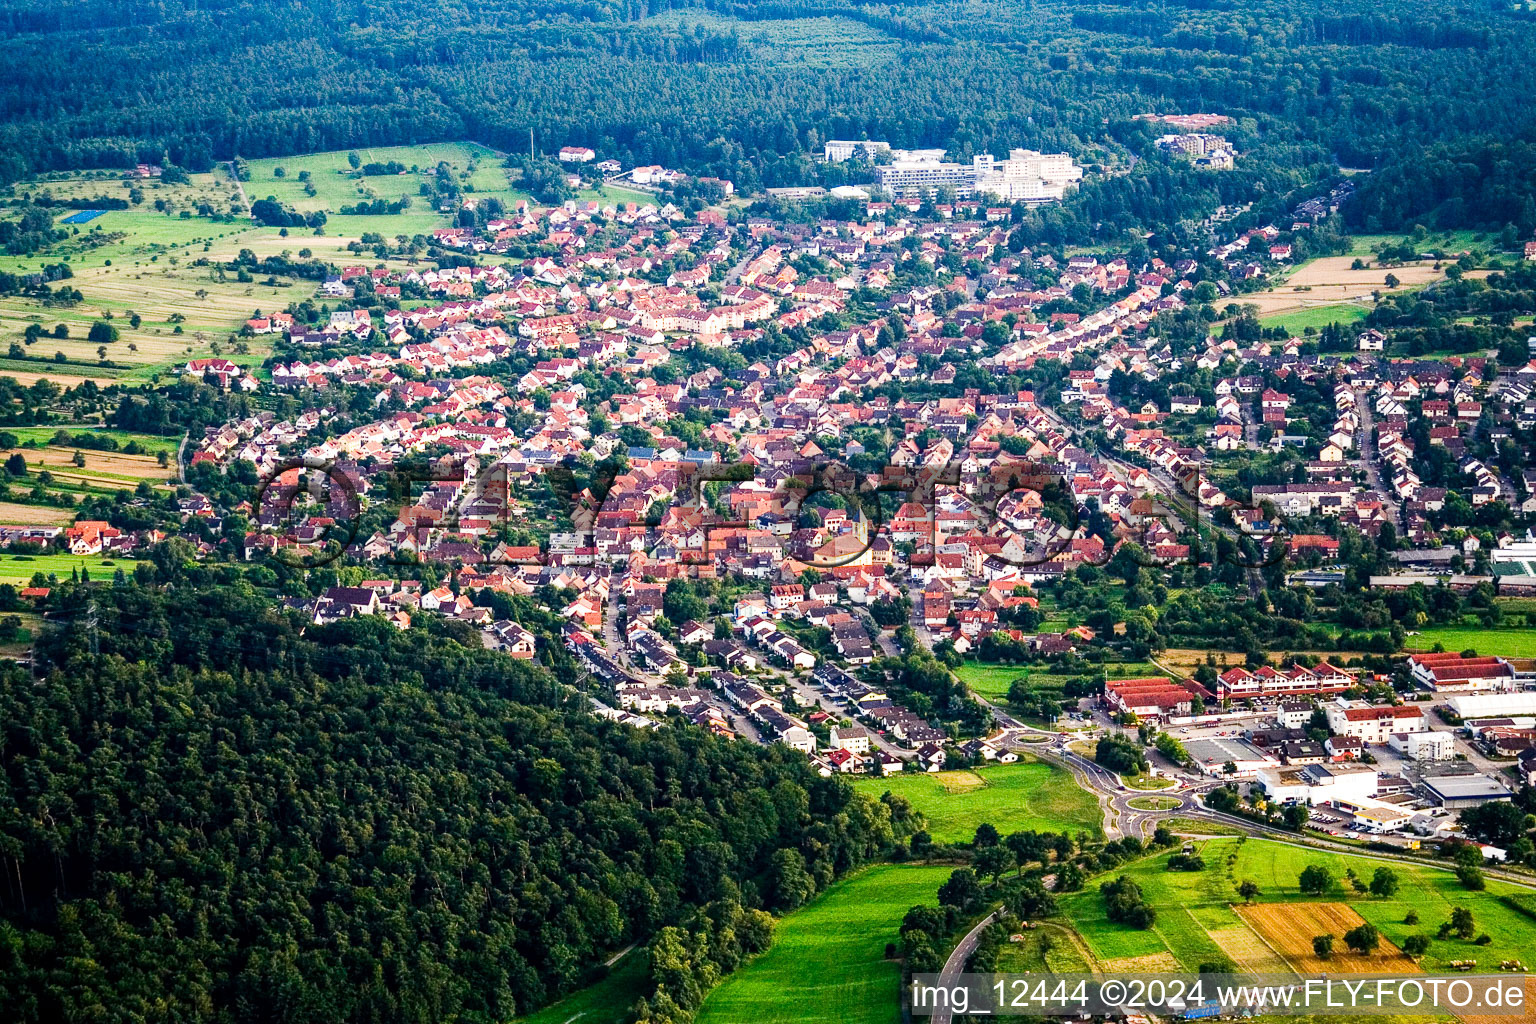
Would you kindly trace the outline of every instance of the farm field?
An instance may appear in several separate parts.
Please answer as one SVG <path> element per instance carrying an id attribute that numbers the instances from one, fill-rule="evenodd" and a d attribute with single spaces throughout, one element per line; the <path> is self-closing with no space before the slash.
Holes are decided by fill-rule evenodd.
<path id="1" fill-rule="evenodd" d="M 915 904 L 935 904 L 937 888 L 950 876 L 953 866 L 876 865 L 833 885 L 811 903 L 779 921 L 771 948 L 730 975 L 707 997 L 697 1016 L 697 1024 L 790 1024 L 837 1021 L 841 1024 L 895 1024 L 900 1018 L 900 966 L 884 957 L 886 943 L 894 942 L 903 916 Z"/>
<path id="2" fill-rule="evenodd" d="M 1290 967 L 1302 975 L 1315 974 L 1418 973 L 1418 966 L 1393 944 L 1383 940 L 1379 948 L 1367 957 L 1343 948 L 1342 936 L 1363 923 L 1364 919 L 1347 904 L 1336 902 L 1311 903 L 1263 904 L 1236 907 L 1236 911 L 1243 920 L 1266 944 L 1279 952 Z M 1333 955 L 1326 959 L 1315 956 L 1311 937 L 1327 933 L 1340 940 Z"/>
<path id="3" fill-rule="evenodd" d="M 133 455 L 50 445 L 42 448 L 16 450 L 25 458 L 30 474 L 46 470 L 60 483 L 107 490 L 133 490 L 142 479 L 155 484 L 166 484 L 176 472 L 172 465 L 161 466 L 156 456 L 137 454 Z M 84 466 L 75 466 L 76 452 L 83 458 Z"/>
<path id="4" fill-rule="evenodd" d="M 74 509 L 0 501 L 0 525 L 19 526 L 38 526 L 65 525 L 73 522 L 75 515 Z"/>
<path id="5" fill-rule="evenodd" d="M 177 449 L 180 441 L 179 437 L 140 433 L 88 425 L 63 424 L 46 426 L 0 428 L 0 432 L 12 434 L 21 446 L 45 446 L 51 444 L 60 431 L 72 435 L 88 434 L 97 437 L 110 437 L 117 441 L 120 449 L 131 441 L 136 444 L 145 452 L 153 456 L 162 451 L 172 455 Z"/>
<path id="6" fill-rule="evenodd" d="M 1362 317 L 1374 303 L 1374 291 L 1384 293 L 1415 289 L 1444 279 L 1444 269 L 1435 269 L 1432 260 L 1382 267 L 1373 265 L 1364 269 L 1351 269 L 1356 256 L 1318 257 L 1299 266 L 1282 281 L 1270 288 L 1240 296 L 1241 304 L 1256 306 L 1259 318 L 1267 326 L 1275 326 L 1278 314 L 1312 315 L 1320 309 L 1348 306 L 1359 309 Z M 1474 270 L 1466 273 L 1467 278 L 1487 277 L 1487 271 Z M 1389 273 L 1399 282 L 1390 289 L 1385 281 Z M 1324 324 L 1343 315 L 1323 317 Z M 1368 259 L 1372 254 L 1368 252 L 1361 257 Z M 1310 325 L 1302 320 L 1301 327 Z"/>
<path id="7" fill-rule="evenodd" d="M 1004 834 L 1022 830 L 1101 834 L 1101 817 L 1096 799 L 1078 786 L 1067 771 L 1042 762 L 1024 761 L 1015 764 L 929 774 L 903 774 L 885 778 L 857 778 L 853 785 L 876 797 L 887 791 L 906 797 L 928 820 L 928 829 L 935 842 L 971 842 L 977 827 L 987 821 Z"/>
<path id="8" fill-rule="evenodd" d="M 121 557 L 107 558 L 96 556 L 50 555 L 22 556 L 0 554 L 0 583 L 27 583 L 39 572 L 68 580 L 70 573 L 81 570 L 88 570 L 96 578 L 108 579 L 119 569 L 131 573 L 134 567 L 134 560 Z"/>
<path id="9" fill-rule="evenodd" d="M 573 1024 L 578 1020 L 583 1024 L 622 1024 L 630 1019 L 630 1009 L 637 1000 L 645 995 L 648 976 L 647 956 L 643 949 L 635 949 L 624 955 L 604 978 L 534 1013 L 515 1019 L 515 1024 Z"/>
<path id="10" fill-rule="evenodd" d="M 1192 675 L 1199 666 L 1207 663 L 1208 655 L 1219 672 L 1245 664 L 1244 652 L 1183 648 L 1169 648 L 1157 653 L 1155 670 L 1152 674 L 1166 675 L 1172 672 L 1183 675 Z M 1286 656 L 1292 654 L 1306 654 L 1320 659 L 1329 660 L 1338 665 L 1354 656 L 1341 656 L 1339 651 L 1294 650 L 1269 652 L 1268 657 L 1272 664 L 1280 665 Z"/>
<path id="11" fill-rule="evenodd" d="M 1501 903 L 1498 897 L 1523 891 L 1492 879 L 1483 893 L 1464 890 L 1451 872 L 1424 865 L 1383 862 L 1372 858 L 1303 848 L 1259 839 L 1236 837 L 1198 841 L 1207 868 L 1199 872 L 1166 872 L 1167 855 L 1151 858 L 1114 873 L 1132 876 L 1158 914 L 1152 930 L 1134 930 L 1107 920 L 1097 886 L 1062 898 L 1062 909 L 1097 960 L 1109 966 L 1164 959 L 1191 971 L 1216 957 L 1259 963 L 1276 945 L 1290 958 L 1292 953 L 1265 931 L 1267 920 L 1288 921 L 1306 947 L 1296 949 L 1296 968 L 1307 972 L 1365 970 L 1366 963 L 1395 972 L 1413 968 L 1403 956 L 1366 962 L 1343 949 L 1341 922 L 1353 914 L 1379 928 L 1384 951 L 1416 933 L 1430 937 L 1429 950 L 1418 966 L 1434 974 L 1452 960 L 1474 959 L 1493 964 L 1505 959 L 1536 960 L 1536 934 L 1525 917 Z M 1365 880 L 1383 864 L 1399 874 L 1399 893 L 1388 899 L 1355 895 L 1344 877 L 1349 867 Z M 1477 933 L 1490 935 L 1492 942 L 1481 947 L 1455 937 L 1436 939 L 1437 930 L 1457 905 L 1472 909 Z M 1333 889 L 1318 896 L 1302 895 L 1297 887 L 1300 871 L 1312 863 L 1325 867 L 1334 879 Z M 1331 966 L 1323 968 L 1299 959 L 1310 955 L 1312 935 L 1333 930 L 1338 943 Z M 1236 888 L 1243 879 L 1255 882 L 1261 891 L 1252 907 L 1243 907 Z M 1328 915 L 1326 928 L 1320 916 L 1314 933 L 1300 915 Z M 1410 926 L 1403 923 L 1410 909 L 1418 913 L 1421 922 Z M 1318 910 L 1323 905 L 1342 909 Z"/>

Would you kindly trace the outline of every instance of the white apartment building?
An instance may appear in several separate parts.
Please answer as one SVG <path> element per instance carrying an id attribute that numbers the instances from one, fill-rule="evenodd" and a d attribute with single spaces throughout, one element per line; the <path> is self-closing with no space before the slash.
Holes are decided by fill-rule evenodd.
<path id="1" fill-rule="evenodd" d="M 975 190 L 1009 200 L 1036 203 L 1061 201 L 1067 188 L 1081 180 L 1084 171 L 1065 153 L 1047 154 L 1025 149 L 1012 149 L 1007 160 L 995 161 L 988 155 L 976 158 L 975 163 L 979 171 Z"/>
<path id="2" fill-rule="evenodd" d="M 870 740 L 868 730 L 859 725 L 833 726 L 829 733 L 829 746 L 835 749 L 842 749 L 857 754 L 867 753 L 870 749 Z"/>
<path id="3" fill-rule="evenodd" d="M 942 151 L 896 151 L 892 163 L 875 168 L 881 187 L 894 194 L 930 194 L 946 188 L 962 197 L 983 193 L 1011 201 L 1042 203 L 1060 201 L 1069 187 L 1082 179 L 1083 171 L 1066 153 L 1046 154 L 1031 150 L 1013 149 L 1007 159 L 999 161 L 989 154 L 977 155 L 969 165 L 944 160 Z"/>
<path id="4" fill-rule="evenodd" d="M 867 140 L 829 140 L 824 145 L 824 157 L 827 162 L 844 162 L 853 158 L 861 148 L 872 158 L 882 152 L 889 153 L 892 149 L 887 142 Z"/>
<path id="5" fill-rule="evenodd" d="M 1422 708 L 1413 705 L 1393 706 L 1377 706 L 1341 698 L 1325 706 L 1330 731 L 1335 734 L 1356 737 L 1366 744 L 1387 744 L 1392 734 L 1426 732 L 1428 727 Z"/>
<path id="6" fill-rule="evenodd" d="M 1426 731 L 1421 732 L 1393 733 L 1389 738 L 1389 746 L 1406 757 L 1415 760 L 1439 761 L 1452 759 L 1455 752 L 1455 742 L 1451 733 Z"/>

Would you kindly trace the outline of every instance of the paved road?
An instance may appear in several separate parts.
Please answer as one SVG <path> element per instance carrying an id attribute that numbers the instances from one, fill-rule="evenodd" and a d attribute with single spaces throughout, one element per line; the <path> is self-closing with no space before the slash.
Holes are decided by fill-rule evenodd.
<path id="1" fill-rule="evenodd" d="M 940 986 L 954 985 L 957 977 L 963 973 L 968 959 L 975 950 L 981 934 L 1001 913 L 1000 907 L 979 921 L 959 942 L 949 956 L 940 973 Z M 932 1015 L 931 1020 L 934 1024 L 951 1024 L 952 1014 L 946 1010 Z"/>
<path id="2" fill-rule="evenodd" d="M 1374 416 L 1369 392 L 1355 391 L 1356 407 L 1360 422 L 1358 445 L 1360 453 L 1358 462 L 1366 474 L 1369 487 L 1382 502 L 1389 514 L 1394 527 L 1401 533 L 1402 527 L 1400 505 L 1394 492 L 1382 476 L 1374 432 Z"/>

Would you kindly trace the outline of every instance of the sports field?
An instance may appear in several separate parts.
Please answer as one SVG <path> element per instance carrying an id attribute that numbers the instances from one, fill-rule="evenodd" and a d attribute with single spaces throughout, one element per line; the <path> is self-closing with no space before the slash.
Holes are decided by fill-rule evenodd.
<path id="1" fill-rule="evenodd" d="M 1100 813 L 1095 798 L 1077 785 L 1068 771 L 1039 761 L 1022 761 L 1015 764 L 927 774 L 903 774 L 884 778 L 868 777 L 855 779 L 855 786 L 875 798 L 887 791 L 906 797 L 928 820 L 928 830 L 935 841 L 946 843 L 971 841 L 978 826 L 987 821 L 1004 834 L 1024 830 L 1101 834 Z"/>
<path id="2" fill-rule="evenodd" d="M 916 904 L 935 904 L 937 888 L 950 876 L 953 866 L 876 865 L 833 885 L 813 902 L 780 920 L 770 949 L 726 978 L 706 999 L 697 1017 L 698 1024 L 802 1024 L 836 1021 L 840 1024 L 893 1024 L 900 1020 L 900 968 L 897 961 L 885 959 L 885 945 L 896 941 L 902 917 Z"/>

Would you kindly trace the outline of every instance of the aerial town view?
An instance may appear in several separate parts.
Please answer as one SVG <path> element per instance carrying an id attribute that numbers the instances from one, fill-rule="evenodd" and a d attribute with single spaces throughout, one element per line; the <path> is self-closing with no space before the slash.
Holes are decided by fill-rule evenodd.
<path id="1" fill-rule="evenodd" d="M 0 15 L 0 1022 L 66 1024 L 963 1024 L 995 1016 L 1149 1024 L 1188 1019 L 1426 1024 L 1536 1020 L 1536 553 L 1536 19 L 1530 3 L 1051 0 L 432 4 L 387 0 L 313 4 L 17 0 Z"/>

